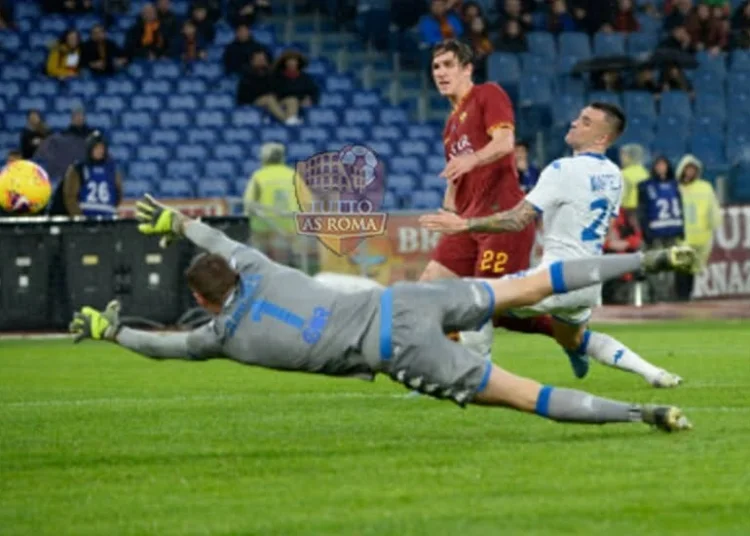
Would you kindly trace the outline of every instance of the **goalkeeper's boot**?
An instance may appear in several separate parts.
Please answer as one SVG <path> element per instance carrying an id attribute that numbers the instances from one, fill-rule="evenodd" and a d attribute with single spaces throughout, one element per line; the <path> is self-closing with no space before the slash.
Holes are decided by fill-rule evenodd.
<path id="1" fill-rule="evenodd" d="M 580 353 L 576 350 L 568 350 L 564 349 L 576 377 L 576 378 L 581 379 L 587 375 L 589 370 L 589 359 L 587 355 Z"/>
<path id="2" fill-rule="evenodd" d="M 669 372 L 665 370 L 661 370 L 657 376 L 653 378 L 650 382 L 652 386 L 659 388 L 673 388 L 678 386 L 684 381 L 681 377 L 675 374 Z"/>
<path id="3" fill-rule="evenodd" d="M 642 414 L 643 422 L 666 432 L 687 431 L 693 428 L 691 423 L 679 408 L 672 406 L 665 406 L 645 405 L 642 409 Z"/>
<path id="4" fill-rule="evenodd" d="M 644 254 L 643 263 L 643 267 L 646 272 L 681 271 L 685 272 L 690 270 L 696 259 L 696 253 L 694 249 L 688 246 L 674 246 L 669 248 L 659 250 L 649 251 Z"/>

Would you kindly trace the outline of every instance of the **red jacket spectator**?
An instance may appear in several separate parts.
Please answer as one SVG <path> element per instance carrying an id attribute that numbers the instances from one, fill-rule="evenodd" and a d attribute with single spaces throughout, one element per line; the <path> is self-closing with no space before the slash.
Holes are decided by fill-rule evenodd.
<path id="1" fill-rule="evenodd" d="M 632 0 L 618 0 L 618 10 L 613 21 L 613 27 L 615 31 L 631 33 L 632 32 L 636 32 L 640 29 L 640 25 L 634 14 L 633 4 Z"/>

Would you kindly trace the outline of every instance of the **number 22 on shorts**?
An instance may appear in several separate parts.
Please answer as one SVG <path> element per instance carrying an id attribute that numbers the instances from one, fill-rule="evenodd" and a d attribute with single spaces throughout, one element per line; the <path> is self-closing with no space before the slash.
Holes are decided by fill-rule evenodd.
<path id="1" fill-rule="evenodd" d="M 505 266 L 508 261 L 508 254 L 503 251 L 486 250 L 482 252 L 479 270 L 482 272 L 503 273 L 505 270 Z"/>

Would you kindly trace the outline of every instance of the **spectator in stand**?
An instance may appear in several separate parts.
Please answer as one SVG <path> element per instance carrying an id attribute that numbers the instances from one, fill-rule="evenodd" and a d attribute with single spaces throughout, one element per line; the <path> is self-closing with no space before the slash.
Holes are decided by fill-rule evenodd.
<path id="1" fill-rule="evenodd" d="M 159 21 L 162 35 L 166 43 L 170 44 L 172 40 L 177 37 L 180 31 L 180 23 L 179 19 L 172 10 L 170 0 L 158 0 L 156 5 L 157 17 Z"/>
<path id="2" fill-rule="evenodd" d="M 674 246 L 684 239 L 685 233 L 683 205 L 679 187 L 669 160 L 664 157 L 658 157 L 654 162 L 650 178 L 638 184 L 638 222 L 648 250 Z M 674 273 L 667 274 L 652 274 L 648 276 L 650 286 L 652 302 L 673 301 L 676 297 L 676 291 Z"/>
<path id="3" fill-rule="evenodd" d="M 701 178 L 703 167 L 701 161 L 691 155 L 686 155 L 680 161 L 677 168 L 677 176 L 679 181 L 685 215 L 685 242 L 697 251 L 696 261 L 690 273 L 676 275 L 677 292 L 679 299 L 686 301 L 690 299 L 693 287 L 694 277 L 705 269 L 713 247 L 713 236 L 715 231 L 721 224 L 721 211 L 719 203 L 711 184 Z"/>
<path id="4" fill-rule="evenodd" d="M 279 121 L 286 123 L 290 118 L 277 97 L 278 91 L 277 80 L 272 71 L 270 63 L 270 58 L 264 51 L 255 51 L 251 56 L 249 63 L 244 70 L 238 84 L 237 100 L 239 105 L 253 105 L 264 109 Z"/>
<path id="5" fill-rule="evenodd" d="M 306 108 L 317 102 L 319 97 L 319 88 L 311 76 L 303 71 L 308 61 L 297 51 L 286 51 L 279 56 L 274 65 L 276 80 L 277 95 L 285 111 L 286 118 L 285 123 L 289 125 L 297 125 L 301 123 L 300 114 L 300 108 Z"/>
<path id="6" fill-rule="evenodd" d="M 171 51 L 171 57 L 179 60 L 184 64 L 189 64 L 195 61 L 206 59 L 207 55 L 205 42 L 201 35 L 198 34 L 195 24 L 190 20 L 186 20 L 183 24 L 182 33 L 174 38 L 170 47 Z"/>
<path id="7" fill-rule="evenodd" d="M 603 26 L 607 25 L 614 19 L 616 2 L 610 0 L 571 0 L 568 4 L 578 29 L 593 34 L 601 30 Z"/>
<path id="8" fill-rule="evenodd" d="M 235 40 L 226 47 L 223 56 L 224 69 L 226 74 L 239 74 L 248 63 L 252 54 L 257 51 L 265 52 L 271 58 L 271 51 L 264 45 L 254 40 L 247 25 L 241 24 L 235 28 Z"/>
<path id="9" fill-rule="evenodd" d="M 93 11 L 93 0 L 44 0 L 41 2 L 44 10 L 48 13 L 79 14 Z"/>
<path id="10" fill-rule="evenodd" d="M 635 16 L 634 8 L 632 0 L 618 0 L 618 9 L 614 17 L 612 25 L 614 31 L 627 33 L 636 32 L 640 29 L 640 25 Z"/>
<path id="11" fill-rule="evenodd" d="M 686 29 L 691 39 L 697 50 L 707 50 L 713 54 L 718 54 L 728 45 L 728 36 L 725 32 L 724 26 L 722 22 L 712 17 L 711 8 L 705 4 L 699 4 L 696 10 L 689 15 L 685 22 Z"/>
<path id="12" fill-rule="evenodd" d="M 494 48 L 489 36 L 485 19 L 481 15 L 475 17 L 471 22 L 468 28 L 466 39 L 473 51 L 474 55 L 474 68 L 475 82 L 480 83 L 486 82 L 487 77 L 487 56 L 493 52 Z"/>
<path id="13" fill-rule="evenodd" d="M 743 49 L 750 48 L 750 0 L 746 0 L 743 4 L 738 7 L 734 13 L 731 20 L 731 27 L 732 35 L 731 44 L 732 48 L 741 48 Z"/>
<path id="14" fill-rule="evenodd" d="M 426 12 L 426 3 L 422 2 L 415 2 L 412 0 L 391 0 L 391 22 L 396 25 L 399 30 L 408 30 L 417 25 L 420 19 Z"/>
<path id="15" fill-rule="evenodd" d="M 483 16 L 481 8 L 475 1 L 464 2 L 461 6 L 461 20 L 465 28 L 470 28 L 472 22 L 475 18 Z"/>
<path id="16" fill-rule="evenodd" d="M 501 28 L 505 28 L 509 21 L 516 21 L 524 33 L 533 30 L 533 20 L 529 11 L 525 10 L 521 0 L 505 0 L 501 8 L 499 8 L 499 16 L 498 21 Z"/>
<path id="17" fill-rule="evenodd" d="M 650 174 L 644 165 L 645 159 L 645 151 L 642 145 L 636 144 L 625 144 L 620 150 L 620 159 L 624 184 L 621 205 L 631 219 L 631 222 L 635 225 L 636 214 L 635 214 L 638 204 L 638 185 L 643 181 L 649 178 Z"/>
<path id="18" fill-rule="evenodd" d="M 271 2 L 268 0 L 229 0 L 227 7 L 228 17 L 229 23 L 235 27 L 241 24 L 252 26 L 255 21 L 258 14 L 271 14 Z"/>
<path id="19" fill-rule="evenodd" d="M 195 27 L 198 34 L 202 40 L 206 45 L 213 43 L 216 33 L 215 24 L 209 18 L 207 5 L 203 2 L 194 2 L 191 9 L 190 18 Z"/>
<path id="20" fill-rule="evenodd" d="M 563 32 L 570 32 L 577 31 L 575 20 L 568 10 L 566 0 L 553 0 L 550 6 L 547 18 L 547 30 L 556 35 Z"/>
<path id="21" fill-rule="evenodd" d="M 640 250 L 642 243 L 642 235 L 638 227 L 633 225 L 625 209 L 621 208 L 615 220 L 610 226 L 603 250 L 606 254 L 621 253 L 633 253 Z M 633 302 L 632 295 L 632 283 L 634 279 L 633 274 L 628 274 L 617 280 L 613 280 L 604 284 L 602 288 L 602 300 L 604 304 L 629 304 Z"/>
<path id="22" fill-rule="evenodd" d="M 665 11 L 667 16 L 664 25 L 664 29 L 671 32 L 675 28 L 681 26 L 685 26 L 689 15 L 693 12 L 693 0 L 675 0 L 672 6 L 666 6 Z"/>
<path id="23" fill-rule="evenodd" d="M 14 0 L 0 0 L 0 30 L 10 30 L 15 29 L 14 16 Z"/>
<path id="24" fill-rule="evenodd" d="M 81 49 L 80 36 L 76 30 L 68 30 L 63 34 L 59 40 L 52 48 L 48 56 L 46 65 L 46 69 L 48 76 L 63 80 L 69 78 L 78 76 L 81 66 Z"/>
<path id="25" fill-rule="evenodd" d="M 63 133 L 71 135 L 84 139 L 86 139 L 94 130 L 86 124 L 85 113 L 84 109 L 81 107 L 76 107 L 71 114 L 71 121 L 69 126 Z"/>
<path id="26" fill-rule="evenodd" d="M 619 71 L 610 69 L 596 74 L 594 77 L 594 86 L 598 91 L 618 92 L 622 92 L 624 88 L 624 85 L 621 73 Z"/>
<path id="27" fill-rule="evenodd" d="M 143 6 L 139 20 L 132 26 L 128 32 L 126 40 L 126 50 L 130 58 L 144 58 L 153 60 L 164 56 L 167 50 L 167 43 L 162 31 L 160 22 L 153 4 L 148 3 Z"/>
<path id="28" fill-rule="evenodd" d="M 460 37 L 463 33 L 463 27 L 459 18 L 455 13 L 449 12 L 446 8 L 445 0 L 432 0 L 430 6 L 430 13 L 425 15 L 420 19 L 419 28 L 422 42 L 430 45 L 434 45 L 444 40 Z"/>
<path id="29" fill-rule="evenodd" d="M 99 75 L 113 75 L 116 69 L 121 67 L 127 63 L 127 59 L 124 53 L 116 43 L 107 37 L 106 31 L 103 25 L 97 24 L 91 29 L 90 40 L 85 42 L 82 47 L 82 58 L 83 66 L 91 71 L 92 74 Z"/>
<path id="30" fill-rule="evenodd" d="M 222 0 L 196 0 L 191 5 L 191 12 L 194 5 L 198 3 L 202 4 L 207 10 L 207 16 L 210 21 L 214 24 L 219 21 L 222 15 L 222 10 L 221 8 Z"/>
<path id="31" fill-rule="evenodd" d="M 654 71 L 649 68 L 640 68 L 637 72 L 634 84 L 632 90 L 645 91 L 653 94 L 655 98 L 658 98 L 661 90 L 661 85 L 656 81 Z"/>
<path id="32" fill-rule="evenodd" d="M 539 168 L 529 161 L 529 146 L 527 142 L 520 140 L 515 143 L 514 155 L 519 177 L 520 186 L 525 194 L 532 190 L 538 181 L 541 172 Z"/>
<path id="33" fill-rule="evenodd" d="M 510 20 L 505 23 L 496 45 L 496 50 L 508 53 L 522 53 L 528 51 L 528 46 L 526 38 L 518 21 L 514 20 Z"/>
<path id="34" fill-rule="evenodd" d="M 694 43 L 692 43 L 690 35 L 684 26 L 676 26 L 671 31 L 669 36 L 658 45 L 657 49 L 677 51 L 690 54 L 695 53 L 696 49 Z"/>
<path id="35" fill-rule="evenodd" d="M 49 136 L 51 132 L 45 124 L 39 111 L 37 110 L 30 110 L 27 115 L 27 121 L 26 125 L 22 131 L 20 137 L 20 148 L 23 159 L 31 159 L 39 146 L 44 139 Z"/>
<path id="36" fill-rule="evenodd" d="M 691 99 L 695 97 L 692 84 L 680 67 L 676 65 L 668 65 L 663 69 L 661 80 L 661 85 L 662 91 L 684 91 L 690 94 Z"/>

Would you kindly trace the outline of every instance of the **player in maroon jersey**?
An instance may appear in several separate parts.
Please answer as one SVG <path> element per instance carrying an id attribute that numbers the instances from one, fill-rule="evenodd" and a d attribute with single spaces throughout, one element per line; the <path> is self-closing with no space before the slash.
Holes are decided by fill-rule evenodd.
<path id="1" fill-rule="evenodd" d="M 432 67 L 433 79 L 440 93 L 451 101 L 453 109 L 446 122 L 443 137 L 447 164 L 441 175 L 448 181 L 443 208 L 454 211 L 464 217 L 477 217 L 511 209 L 523 199 L 514 157 L 514 114 L 511 100 L 503 89 L 495 83 L 473 84 L 472 79 L 472 51 L 468 45 L 454 40 L 449 40 L 434 46 Z M 432 257 L 421 277 L 422 281 L 459 277 L 476 277 L 497 278 L 529 268 L 531 254 L 535 239 L 535 225 L 531 224 L 518 233 L 502 234 L 465 233 L 441 236 Z M 494 325 L 517 331 L 553 336 L 550 317 L 540 317 L 532 320 L 507 318 L 497 319 Z M 460 338 L 482 353 L 489 353 L 492 340 L 492 325 L 479 332 L 462 333 Z"/>

